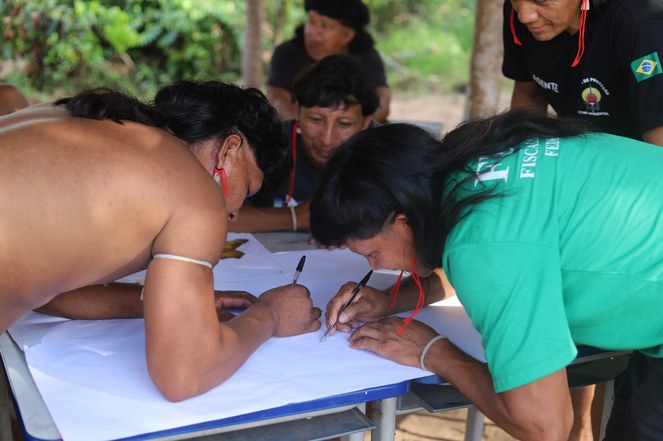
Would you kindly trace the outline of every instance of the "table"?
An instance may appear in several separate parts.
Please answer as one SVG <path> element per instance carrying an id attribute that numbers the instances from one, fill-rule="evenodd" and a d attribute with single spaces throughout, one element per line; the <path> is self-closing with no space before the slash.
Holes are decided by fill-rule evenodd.
<path id="1" fill-rule="evenodd" d="M 147 439 L 169 440 L 174 439 L 204 439 L 213 434 L 225 434 L 229 439 L 272 440 L 286 439 L 295 440 L 323 439 L 334 436 L 345 436 L 348 441 L 363 441 L 363 432 L 375 426 L 363 413 L 365 402 L 398 396 L 407 392 L 409 384 L 404 382 L 399 384 L 389 385 L 326 398 L 305 403 L 299 403 L 256 413 L 166 431 L 127 438 L 132 440 Z M 61 438 L 32 378 L 23 353 L 6 332 L 0 336 L 0 350 L 5 371 L 9 379 L 14 402 L 20 415 L 26 441 L 57 441 Z M 222 435 L 217 435 L 212 439 L 219 440 L 227 439 Z"/>
<path id="2" fill-rule="evenodd" d="M 427 376 L 422 379 L 379 387 L 280 408 L 181 428 L 128 439 L 197 439 L 204 440 L 241 439 L 262 440 L 283 439 L 286 432 L 288 439 L 310 440 L 342 435 L 349 440 L 363 440 L 363 431 L 373 428 L 372 439 L 383 440 L 394 440 L 396 415 L 423 409 L 435 412 L 471 406 L 455 389 L 436 376 Z M 26 440 L 58 440 L 59 436 L 51 418 L 33 382 L 22 352 L 7 334 L 0 336 L 0 349 L 10 382 L 14 399 L 19 411 L 26 435 Z M 604 376 L 595 375 L 607 362 L 617 360 L 616 366 L 624 360 L 623 354 L 602 352 L 588 348 L 582 350 L 576 364 L 584 367 L 574 378 L 575 385 L 590 384 L 615 377 L 612 372 Z M 254 235 L 272 252 L 316 248 L 306 243 L 308 235 L 304 233 L 263 233 Z M 483 416 L 473 409 L 468 419 L 466 439 L 470 440 L 481 439 Z M 365 402 L 373 402 L 373 423 L 363 413 Z"/>
<path id="3" fill-rule="evenodd" d="M 192 439 L 207 436 L 211 433 L 228 433 L 232 431 L 232 439 L 245 435 L 249 439 L 322 439 L 333 436 L 346 435 L 348 439 L 363 439 L 363 434 L 359 433 L 375 426 L 362 412 L 365 402 L 398 396 L 406 393 L 410 382 L 402 381 L 394 384 L 383 384 L 336 395 L 330 395 L 323 398 L 292 405 L 288 405 L 237 416 L 179 428 L 172 430 L 151 432 L 139 437 L 130 437 L 126 439 Z M 20 413 L 22 423 L 25 425 L 27 439 L 44 440 L 57 440 L 59 436 L 48 411 L 44 405 L 34 384 L 23 353 L 6 333 L 0 339 L 0 349 L 9 377 L 14 398 Z M 315 276 L 315 256 L 310 253 L 307 267 L 300 281 L 305 280 L 307 275 Z M 299 254 L 293 256 L 291 252 L 290 257 L 299 258 Z M 214 435 L 214 439 L 222 439 L 218 435 Z M 283 431 L 287 431 L 287 437 L 283 436 Z M 99 323 L 91 323 L 97 328 Z M 68 321 L 67 326 L 75 324 Z M 49 339 L 53 334 L 48 331 Z M 328 259 L 324 259 L 325 267 Z M 39 374 L 45 375 L 40 369 Z M 265 424 L 270 427 L 265 430 Z"/>

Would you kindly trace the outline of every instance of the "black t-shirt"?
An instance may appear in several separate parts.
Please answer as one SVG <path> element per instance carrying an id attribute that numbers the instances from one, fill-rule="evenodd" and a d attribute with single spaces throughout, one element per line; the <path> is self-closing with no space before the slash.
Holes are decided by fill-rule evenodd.
<path id="1" fill-rule="evenodd" d="M 570 67 L 578 51 L 578 34 L 571 36 L 564 33 L 549 41 L 541 42 L 534 39 L 527 27 L 514 18 L 515 32 L 523 46 L 516 45 L 510 26 L 511 2 L 506 0 L 504 6 L 504 24 L 503 35 L 505 51 L 502 69 L 506 77 L 521 81 L 535 81 L 543 91 L 547 101 L 559 115 L 584 118 L 601 130 L 610 133 L 640 139 L 642 133 L 663 125 L 663 72 L 661 62 L 663 58 L 663 2 L 659 0 L 612 0 L 599 11 L 590 9 L 587 15 L 584 54 L 576 67 Z"/>
<path id="2" fill-rule="evenodd" d="M 308 159 L 301 146 L 301 134 L 297 132 L 296 139 L 296 152 L 295 183 L 293 195 L 294 200 L 300 203 L 312 197 L 316 189 L 319 182 L 321 170 L 314 167 Z M 290 173 L 285 179 L 271 190 L 263 189 L 245 201 L 245 205 L 262 206 L 287 207 L 286 201 L 290 182 Z M 289 145 L 289 150 L 292 152 L 293 130 L 295 119 L 287 120 L 282 123 L 283 129 L 288 139 Z"/>
<path id="3" fill-rule="evenodd" d="M 283 88 L 289 91 L 292 91 L 292 82 L 299 72 L 307 66 L 315 62 L 309 57 L 305 50 L 303 43 L 303 39 L 296 37 L 283 43 L 276 47 L 271 58 L 267 83 L 269 85 Z M 355 57 L 363 67 L 374 86 L 378 87 L 387 86 L 385 68 L 382 60 L 378 52 L 372 46 L 365 48 L 359 52 L 349 54 Z"/>

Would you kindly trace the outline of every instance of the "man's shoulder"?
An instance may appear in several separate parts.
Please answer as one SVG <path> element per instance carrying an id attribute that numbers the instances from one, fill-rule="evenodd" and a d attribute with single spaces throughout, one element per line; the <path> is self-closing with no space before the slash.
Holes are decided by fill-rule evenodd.
<path id="1" fill-rule="evenodd" d="M 283 42 L 275 47 L 272 57 L 272 59 L 280 57 L 297 56 L 305 56 L 306 54 L 305 49 L 300 43 L 297 39 L 294 38 Z"/>
<path id="2" fill-rule="evenodd" d="M 659 0 L 614 0 L 607 5 L 606 14 L 613 20 L 621 22 L 630 22 L 634 25 L 639 25 L 649 20 L 658 20 L 663 19 L 663 1 Z"/>

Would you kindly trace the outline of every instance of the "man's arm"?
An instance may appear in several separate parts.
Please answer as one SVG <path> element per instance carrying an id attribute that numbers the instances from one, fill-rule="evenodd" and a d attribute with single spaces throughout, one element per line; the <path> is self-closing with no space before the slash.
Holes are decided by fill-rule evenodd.
<path id="1" fill-rule="evenodd" d="M 112 283 L 107 285 L 97 285 L 85 287 L 60 294 L 46 304 L 34 310 L 41 313 L 72 319 L 83 320 L 143 318 L 143 303 L 141 299 L 142 286 L 123 283 Z M 249 307 L 256 300 L 254 296 L 244 291 L 215 291 L 215 304 L 219 321 L 228 321 L 236 316 L 226 309 L 243 309 Z"/>
<path id="2" fill-rule="evenodd" d="M 271 85 L 266 85 L 266 95 L 269 101 L 276 109 L 279 116 L 282 120 L 285 120 L 297 117 L 296 111 L 296 107 L 291 94 L 287 89 Z"/>
<path id="3" fill-rule="evenodd" d="M 379 122 L 383 123 L 386 122 L 390 111 L 390 89 L 386 86 L 381 86 L 376 88 L 376 91 L 379 98 L 379 106 L 373 115 L 373 118 Z"/>
<path id="4" fill-rule="evenodd" d="M 544 95 L 538 85 L 533 81 L 515 81 L 511 101 L 511 108 L 521 108 L 526 107 L 538 109 L 546 111 L 548 105 Z"/>
<path id="5" fill-rule="evenodd" d="M 286 285 L 266 292 L 242 314 L 226 324 L 218 322 L 214 303 L 212 271 L 200 265 L 164 259 L 151 260 L 147 273 L 144 300 L 147 363 L 150 376 L 163 395 L 171 401 L 179 401 L 204 393 L 229 378 L 263 342 L 273 336 L 290 336 L 317 330 L 320 326 L 320 309 L 314 308 L 307 289 L 300 285 Z"/>
<path id="6" fill-rule="evenodd" d="M 143 306 L 140 297 L 142 286 L 118 283 L 90 286 L 59 294 L 46 304 L 35 310 L 41 313 L 73 319 L 90 319 L 88 320 L 123 318 L 138 318 L 143 316 Z"/>
<path id="7" fill-rule="evenodd" d="M 234 232 L 259 232 L 282 231 L 309 231 L 309 208 L 310 200 L 295 207 L 295 216 L 293 217 L 290 207 L 285 207 L 243 206 L 240 210 L 237 219 L 229 224 L 229 231 Z"/>

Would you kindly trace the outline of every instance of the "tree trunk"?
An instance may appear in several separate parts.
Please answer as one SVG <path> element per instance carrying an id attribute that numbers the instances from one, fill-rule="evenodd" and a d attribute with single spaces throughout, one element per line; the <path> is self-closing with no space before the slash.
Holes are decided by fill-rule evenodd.
<path id="1" fill-rule="evenodd" d="M 262 86 L 261 26 L 263 11 L 263 0 L 247 0 L 246 20 L 247 19 L 244 38 L 244 50 L 242 56 L 242 80 L 245 86 L 261 88 Z"/>
<path id="2" fill-rule="evenodd" d="M 503 0 L 477 0 L 476 17 L 468 94 L 465 112 L 465 118 L 472 118 L 491 115 L 497 112 L 502 79 L 501 68 L 503 53 L 502 30 L 502 12 Z"/>

